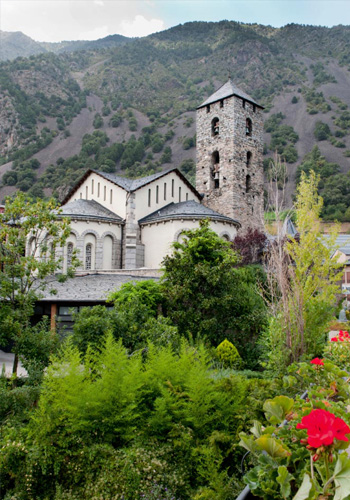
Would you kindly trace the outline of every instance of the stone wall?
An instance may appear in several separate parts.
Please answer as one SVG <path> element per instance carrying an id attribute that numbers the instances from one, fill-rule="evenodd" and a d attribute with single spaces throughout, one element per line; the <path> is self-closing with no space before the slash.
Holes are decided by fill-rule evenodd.
<path id="1" fill-rule="evenodd" d="M 197 112 L 197 152 L 196 185 L 197 190 L 204 195 L 203 203 L 211 208 L 240 222 L 242 226 L 241 231 L 245 231 L 248 227 L 257 228 L 263 228 L 263 128 L 262 109 L 234 95 L 221 101 L 216 102 L 207 107 L 200 108 Z M 252 121 L 251 134 L 247 134 L 246 127 L 247 117 Z M 213 129 L 214 119 L 218 119 L 218 130 Z M 250 156 L 249 163 L 247 156 L 248 152 Z"/>

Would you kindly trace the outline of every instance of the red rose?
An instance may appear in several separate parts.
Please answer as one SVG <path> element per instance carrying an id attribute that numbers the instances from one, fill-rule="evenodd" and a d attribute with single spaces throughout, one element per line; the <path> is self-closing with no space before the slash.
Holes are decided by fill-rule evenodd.
<path id="1" fill-rule="evenodd" d="M 318 358 L 315 358 L 309 362 L 312 364 L 317 365 L 324 366 L 324 363 L 322 359 Z"/>
<path id="2" fill-rule="evenodd" d="M 313 448 L 318 448 L 322 446 L 328 446 L 334 443 L 334 439 L 345 441 L 348 441 L 348 437 L 345 435 L 350 433 L 350 427 L 340 418 L 335 417 L 335 415 L 322 409 L 311 410 L 310 414 L 303 417 L 301 423 L 297 424 L 297 429 L 307 429 L 308 439 L 309 445 Z"/>
<path id="3" fill-rule="evenodd" d="M 338 341 L 338 337 L 332 337 L 331 340 L 333 342 L 337 342 Z"/>

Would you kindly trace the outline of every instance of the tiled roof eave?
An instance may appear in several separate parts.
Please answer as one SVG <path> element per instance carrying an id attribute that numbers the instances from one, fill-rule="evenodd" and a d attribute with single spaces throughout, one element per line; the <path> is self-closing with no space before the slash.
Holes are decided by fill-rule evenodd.
<path id="1" fill-rule="evenodd" d="M 111 218 L 100 216 L 85 215 L 79 214 L 58 214 L 57 217 L 60 218 L 68 218 L 72 220 L 84 220 L 96 222 L 96 221 L 101 222 L 115 223 L 117 224 L 124 225 L 126 221 L 120 218 Z"/>
<path id="2" fill-rule="evenodd" d="M 138 223 L 141 225 L 149 225 L 160 222 L 164 222 L 174 220 L 206 220 L 204 219 L 214 220 L 231 224 L 237 226 L 238 228 L 242 225 L 237 221 L 228 217 L 224 216 L 216 215 L 208 215 L 210 214 L 204 216 L 200 214 L 175 214 L 173 215 L 167 215 L 151 218 L 147 220 L 147 217 L 139 220 Z"/>
<path id="3" fill-rule="evenodd" d="M 224 97 L 218 98 L 214 100 L 210 101 L 206 101 L 196 108 L 197 110 L 207 106 L 208 105 L 213 104 L 220 101 L 234 96 L 244 100 L 245 101 L 250 103 L 261 109 L 265 109 L 265 108 L 252 99 L 249 99 L 240 95 L 237 93 L 233 93 Z"/>

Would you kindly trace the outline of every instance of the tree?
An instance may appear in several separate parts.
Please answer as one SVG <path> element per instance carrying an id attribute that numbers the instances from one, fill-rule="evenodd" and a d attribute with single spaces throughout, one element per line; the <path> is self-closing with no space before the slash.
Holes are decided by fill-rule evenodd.
<path id="1" fill-rule="evenodd" d="M 233 249 L 238 253 L 241 257 L 240 265 L 255 264 L 261 264 L 262 260 L 263 252 L 266 245 L 267 239 L 266 235 L 262 232 L 257 229 L 253 229 L 249 228 L 245 234 L 241 235 L 240 234 L 235 237 L 232 244 Z"/>
<path id="2" fill-rule="evenodd" d="M 34 202 L 19 191 L 15 197 L 6 201 L 4 213 L 0 214 L 0 261 L 1 265 L 0 280 L 0 340 L 2 344 L 6 344 L 10 338 L 14 344 L 15 359 L 13 369 L 13 373 L 17 372 L 18 357 L 20 344 L 19 340 L 29 326 L 35 301 L 40 297 L 40 292 L 47 284 L 48 278 L 61 268 L 61 259 L 56 257 L 55 252 L 59 247 L 63 247 L 70 232 L 68 219 L 59 219 L 55 200 L 45 201 L 39 199 Z M 77 260 L 74 254 L 72 265 L 76 266 Z"/>
<path id="3" fill-rule="evenodd" d="M 336 227 L 328 238 L 323 235 L 320 228 L 320 215 L 323 202 L 317 191 L 319 178 L 312 170 L 309 176 L 302 172 L 299 185 L 295 209 L 298 236 L 287 240 L 277 239 L 271 248 L 269 266 L 272 302 L 272 311 L 268 341 L 269 367 L 276 372 L 280 372 L 290 363 L 302 360 L 303 358 L 322 354 L 328 323 L 332 317 L 336 295 L 339 291 L 339 282 L 341 278 L 340 265 L 333 257 L 337 232 Z"/>
<path id="4" fill-rule="evenodd" d="M 202 221 L 199 229 L 184 231 L 184 238 L 181 243 L 177 242 L 173 244 L 173 253 L 164 259 L 163 293 L 167 300 L 166 313 L 178 328 L 180 334 L 197 338 L 205 338 L 215 346 L 226 338 L 236 344 L 246 362 L 254 362 L 252 354 L 255 342 L 266 321 L 264 303 L 255 285 L 262 277 L 262 271 L 252 266 L 237 268 L 239 257 L 230 247 L 230 243 L 226 242 L 210 229 L 208 221 Z"/>

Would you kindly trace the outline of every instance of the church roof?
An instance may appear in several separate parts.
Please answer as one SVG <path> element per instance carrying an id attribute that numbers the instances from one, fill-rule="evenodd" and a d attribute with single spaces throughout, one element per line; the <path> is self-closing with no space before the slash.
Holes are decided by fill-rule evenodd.
<path id="1" fill-rule="evenodd" d="M 77 275 L 63 282 L 56 280 L 50 281 L 45 289 L 41 292 L 40 301 L 51 302 L 95 302 L 97 301 L 104 302 L 111 292 L 115 291 L 120 289 L 122 285 L 131 281 L 157 280 L 157 278 L 148 276 L 142 277 L 137 275 L 133 275 L 131 270 L 129 275 L 124 275 L 116 273 L 112 274 L 97 274 Z M 53 289 L 55 292 L 54 296 L 52 293 Z"/>
<path id="2" fill-rule="evenodd" d="M 175 203 L 171 203 L 139 220 L 139 224 L 144 224 L 173 219 L 205 219 L 207 218 L 230 223 L 240 226 L 239 222 L 229 217 L 223 215 L 193 200 L 189 200 L 183 202 Z"/>
<path id="3" fill-rule="evenodd" d="M 201 196 L 183 174 L 175 167 L 144 177 L 136 179 L 131 179 L 113 174 L 90 169 L 85 172 L 85 173 L 73 187 L 62 202 L 62 204 L 66 203 L 74 193 L 92 172 L 93 173 L 97 174 L 125 190 L 128 192 L 133 192 L 150 183 L 172 172 L 176 173 L 200 200 Z"/>
<path id="4" fill-rule="evenodd" d="M 95 220 L 110 222 L 115 222 L 119 223 L 123 222 L 123 219 L 97 202 L 93 200 L 77 199 L 79 200 L 72 201 L 62 206 L 60 215 L 73 218 L 74 219 L 84 219 Z"/>
<path id="5" fill-rule="evenodd" d="M 256 102 L 253 98 L 246 93 L 240 89 L 233 83 L 231 79 L 230 79 L 225 83 L 200 105 L 197 109 L 199 109 L 210 104 L 232 96 L 237 96 L 258 106 L 261 108 L 264 108 Z"/>

